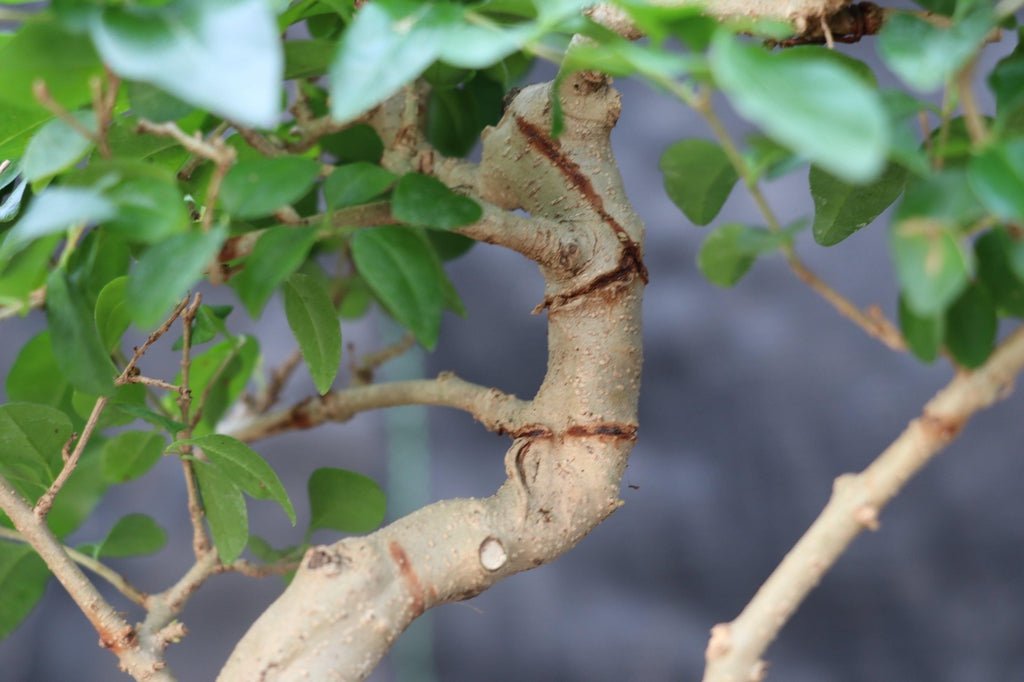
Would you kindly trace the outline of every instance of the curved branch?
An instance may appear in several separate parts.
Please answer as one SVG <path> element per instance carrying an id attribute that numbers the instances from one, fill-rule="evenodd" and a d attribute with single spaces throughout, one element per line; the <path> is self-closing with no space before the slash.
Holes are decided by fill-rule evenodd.
<path id="1" fill-rule="evenodd" d="M 832 496 L 820 515 L 779 565 L 736 619 L 730 623 L 716 625 L 707 649 L 704 682 L 753 682 L 765 666 L 760 657 L 803 600 L 856 536 L 866 529 L 876 530 L 880 511 L 914 475 L 952 440 L 975 413 L 1008 396 L 1015 377 L 1024 367 L 1024 327 L 1005 340 L 983 366 L 974 371 L 958 375 L 926 404 L 922 412 L 885 451 L 860 474 L 847 474 L 836 479 Z"/>
<path id="2" fill-rule="evenodd" d="M 431 405 L 451 407 L 468 412 L 490 430 L 502 433 L 514 433 L 523 422 L 528 403 L 496 389 L 483 387 L 463 380 L 450 373 L 443 373 L 435 379 L 392 382 L 359 386 L 309 398 L 287 409 L 255 418 L 229 430 L 233 437 L 246 442 L 252 442 L 284 431 L 311 428 L 326 422 L 345 422 L 361 412 L 377 409 L 407 405 Z"/>

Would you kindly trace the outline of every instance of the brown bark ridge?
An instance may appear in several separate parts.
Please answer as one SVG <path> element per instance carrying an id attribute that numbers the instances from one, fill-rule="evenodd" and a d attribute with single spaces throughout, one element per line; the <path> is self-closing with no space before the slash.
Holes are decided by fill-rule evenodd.
<path id="1" fill-rule="evenodd" d="M 565 80 L 561 93 L 567 124 L 559 139 L 551 138 L 550 84 L 534 85 L 517 94 L 499 124 L 485 133 L 483 159 L 476 171 L 475 196 L 504 211 L 523 210 L 545 227 L 543 244 L 517 250 L 532 254 L 545 277 L 549 343 L 547 374 L 534 399 L 523 403 L 515 420 L 530 427 L 516 430 L 504 461 L 508 479 L 493 496 L 481 499 L 452 499 L 431 504 L 369 535 L 311 548 L 287 591 L 250 627 L 219 676 L 220 681 L 281 680 L 357 680 L 365 678 L 410 622 L 432 606 L 475 596 L 506 576 L 544 564 L 563 554 L 620 506 L 620 479 L 636 437 L 641 358 L 641 298 L 647 275 L 643 263 L 643 226 L 627 202 L 608 139 L 619 113 L 619 97 L 604 77 L 579 73 Z M 487 229 L 470 227 L 462 231 L 478 239 L 493 240 Z"/>

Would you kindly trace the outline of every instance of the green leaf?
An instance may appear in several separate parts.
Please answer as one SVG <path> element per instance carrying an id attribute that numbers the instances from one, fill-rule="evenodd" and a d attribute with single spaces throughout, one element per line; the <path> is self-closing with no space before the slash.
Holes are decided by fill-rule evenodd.
<path id="1" fill-rule="evenodd" d="M 475 77 L 462 87 L 450 89 L 432 89 L 428 100 L 426 130 L 427 140 L 446 156 L 465 156 L 471 152 L 485 126 L 497 124 L 502 114 L 502 105 L 505 89 L 498 83 L 486 77 Z"/>
<path id="2" fill-rule="evenodd" d="M 0 639 L 4 638 L 16 629 L 20 623 L 25 619 L 43 596 L 50 574 L 44 562 L 30 546 L 0 541 L 0 591 L 4 596 L 4 607 L 0 611 Z"/>
<path id="3" fill-rule="evenodd" d="M 135 479 L 147 473 L 163 454 L 166 442 L 160 434 L 150 431 L 127 431 L 119 434 L 105 443 L 102 452 L 104 474 L 108 481 L 122 483 Z"/>
<path id="4" fill-rule="evenodd" d="M 8 374 L 5 386 L 9 400 L 43 404 L 70 413 L 72 409 L 70 399 L 72 390 L 65 375 L 58 365 L 52 347 L 49 330 L 44 330 L 28 341 L 20 350 Z"/>
<path id="5" fill-rule="evenodd" d="M 172 175 L 162 173 L 148 164 L 148 175 L 134 175 L 126 178 L 106 192 L 105 196 L 117 204 L 117 217 L 104 225 L 105 229 L 121 234 L 133 242 L 140 243 L 158 243 L 186 230 L 189 224 L 189 217 L 184 199 Z"/>
<path id="6" fill-rule="evenodd" d="M 121 338 L 130 325 L 131 320 L 126 299 L 126 292 L 128 279 L 125 275 L 111 281 L 100 291 L 95 308 L 95 321 L 102 343 L 107 350 L 112 352 L 119 347 Z"/>
<path id="7" fill-rule="evenodd" d="M 361 230 L 354 235 L 351 243 L 353 259 L 359 272 L 382 304 L 399 323 L 411 330 L 419 342 L 429 349 L 433 349 L 438 337 L 442 313 L 445 306 L 445 285 L 447 279 L 429 245 L 418 233 L 411 229 L 388 227 Z"/>
<path id="8" fill-rule="evenodd" d="M 455 193 L 440 181 L 433 177 L 416 173 L 409 173 L 399 179 L 392 196 L 392 214 L 399 220 L 412 225 L 441 229 L 450 229 L 479 221 L 483 214 L 482 208 L 473 200 Z"/>
<path id="9" fill-rule="evenodd" d="M 1016 244 L 1004 228 L 996 228 L 984 234 L 975 241 L 974 248 L 978 266 L 978 276 L 989 292 L 1001 312 L 1018 317 L 1024 317 L 1024 281 L 1014 272 L 1010 257 Z"/>
<path id="10" fill-rule="evenodd" d="M 122 517 L 93 551 L 94 557 L 112 557 L 116 558 L 154 554 L 159 551 L 165 546 L 167 539 L 167 534 L 152 518 L 144 514 L 135 513 Z"/>
<path id="11" fill-rule="evenodd" d="M 341 331 L 332 301 L 327 291 L 312 277 L 296 272 L 286 282 L 283 289 L 285 310 L 288 323 L 299 344 L 302 355 L 309 369 L 318 392 L 323 395 L 328 392 L 338 371 L 341 355 Z"/>
<path id="12" fill-rule="evenodd" d="M 193 348 L 213 340 L 218 334 L 228 338 L 232 336 L 225 323 L 225 319 L 233 310 L 233 306 L 227 305 L 219 305 L 215 306 L 201 305 L 194 321 L 190 340 Z M 179 351 L 183 348 L 184 336 L 179 336 L 172 346 L 172 350 Z"/>
<path id="13" fill-rule="evenodd" d="M 177 0 L 159 7 L 108 7 L 90 24 L 90 34 L 103 60 L 122 77 L 149 83 L 184 101 L 244 125 L 270 128 L 277 124 L 281 106 L 281 83 L 284 65 L 283 52 L 274 16 L 265 0 L 219 0 L 215 2 Z"/>
<path id="14" fill-rule="evenodd" d="M 277 227 L 269 229 L 260 236 L 251 253 L 245 260 L 245 267 L 240 274 L 231 280 L 231 284 L 252 318 L 258 318 L 270 297 L 280 284 L 304 262 L 316 238 L 317 227 L 305 228 Z"/>
<path id="15" fill-rule="evenodd" d="M 291 79 L 317 77 L 326 75 L 337 49 L 336 41 L 315 39 L 317 40 L 289 40 L 284 43 L 285 70 L 284 79 Z"/>
<path id="16" fill-rule="evenodd" d="M 890 234 L 890 247 L 900 285 L 907 304 L 915 314 L 926 317 L 940 314 L 967 286 L 971 266 L 969 254 L 965 252 L 956 235 L 941 221 L 928 218 L 911 218 L 897 223 Z"/>
<path id="17" fill-rule="evenodd" d="M 372 127 L 366 124 L 356 124 L 338 133 L 324 137 L 320 142 L 321 148 L 335 157 L 338 163 L 365 162 L 375 164 L 379 162 L 383 154 L 383 141 Z"/>
<path id="18" fill-rule="evenodd" d="M 907 304 L 904 296 L 899 297 L 899 321 L 901 330 L 908 347 L 915 356 L 923 361 L 930 363 L 936 359 L 942 344 L 945 328 L 943 315 L 922 316 L 915 313 Z"/>
<path id="19" fill-rule="evenodd" d="M 72 434 L 72 424 L 65 414 L 45 405 L 26 403 L 10 403 L 0 406 L 0 452 L 4 453 L 0 461 L 0 469 L 6 477 L 38 485 L 43 489 L 52 482 L 62 467 L 61 451 Z"/>
<path id="20" fill-rule="evenodd" d="M 58 538 L 63 538 L 78 529 L 92 512 L 103 497 L 108 487 L 108 483 L 102 473 L 102 459 L 99 455 L 100 439 L 94 436 L 86 448 L 77 466 L 65 485 L 55 499 L 54 504 L 47 518 L 49 527 Z"/>
<path id="21" fill-rule="evenodd" d="M 103 75 L 102 66 L 88 40 L 84 37 L 67 32 L 53 20 L 25 22 L 8 40 L 0 42 L 0 99 L 0 113 L 7 109 L 7 105 L 32 112 L 41 117 L 38 122 L 52 118 L 52 114 L 35 99 L 32 85 L 38 80 L 44 81 L 51 96 L 67 109 L 74 109 L 91 100 L 90 79 Z M 7 129 L 0 123 L 0 130 Z"/>
<path id="22" fill-rule="evenodd" d="M 739 112 L 777 140 L 833 174 L 847 181 L 862 182 L 871 180 L 883 170 L 889 147 L 889 123 L 878 92 L 846 64 L 827 57 L 816 57 L 808 51 L 772 54 L 759 47 L 742 44 L 722 30 L 715 36 L 711 53 L 711 67 L 715 80 Z"/>
<path id="23" fill-rule="evenodd" d="M 44 284 L 50 267 L 50 262 L 60 238 L 56 234 L 50 237 L 38 240 L 15 256 L 0 276 L 0 302 L 6 305 L 23 304 L 25 313 L 30 309 L 29 300 L 31 293 Z"/>
<path id="24" fill-rule="evenodd" d="M 136 81 L 126 81 L 124 85 L 129 99 L 131 110 L 134 115 L 157 123 L 161 122 L 176 121 L 188 115 L 194 110 L 192 106 L 150 84 Z"/>
<path id="25" fill-rule="evenodd" d="M 985 211 L 972 191 L 965 170 L 957 168 L 947 168 L 939 174 L 921 178 L 911 176 L 908 180 L 904 196 L 896 212 L 897 220 L 921 217 L 926 217 L 941 221 L 948 225 L 966 228 L 985 215 Z"/>
<path id="26" fill-rule="evenodd" d="M 259 345 L 254 337 L 243 335 L 230 338 L 209 347 L 202 353 L 194 355 L 190 376 L 190 382 L 193 400 L 190 416 L 194 418 L 197 411 L 202 409 L 202 417 L 194 432 L 197 436 L 211 431 L 230 406 L 234 404 L 244 390 L 255 367 L 259 356 Z M 168 399 L 169 409 L 175 409 L 174 400 Z M 179 373 L 175 382 L 182 381 Z"/>
<path id="27" fill-rule="evenodd" d="M 85 300 L 80 291 L 72 286 L 63 270 L 56 270 L 48 277 L 46 303 L 47 319 L 52 333 L 51 340 L 57 362 L 73 386 L 91 395 L 109 395 L 114 389 L 113 380 L 117 372 L 97 329 L 92 310 Z"/>
<path id="28" fill-rule="evenodd" d="M 386 499 L 382 490 L 372 479 L 351 471 L 334 468 L 321 468 L 313 471 L 308 483 L 308 489 L 311 508 L 310 530 L 321 529 L 331 529 L 349 533 L 367 533 L 376 529 L 383 521 L 386 509 Z"/>
<path id="29" fill-rule="evenodd" d="M 972 190 L 986 208 L 998 217 L 1009 220 L 1024 221 L 1024 139 L 1017 138 L 990 146 L 971 158 L 968 165 L 968 181 Z"/>
<path id="30" fill-rule="evenodd" d="M 878 39 L 879 54 L 892 71 L 913 88 L 926 92 L 934 90 L 944 83 L 971 58 L 994 25 L 991 9 L 979 8 L 960 21 L 954 22 L 950 27 L 941 27 L 930 21 L 905 13 L 896 13 L 887 19 Z"/>
<path id="31" fill-rule="evenodd" d="M 33 200 L 24 214 L 7 235 L 0 247 L 0 267 L 12 256 L 32 240 L 63 231 L 73 226 L 103 221 L 116 216 L 116 206 L 103 196 L 98 189 L 83 187 L 52 187 L 47 189 Z"/>
<path id="32" fill-rule="evenodd" d="M 687 139 L 675 143 L 666 149 L 660 160 L 665 190 L 671 199 L 690 220 L 698 225 L 707 225 L 715 218 L 727 199 L 739 177 L 737 172 L 720 146 L 710 141 L 701 139 Z"/>
<path id="33" fill-rule="evenodd" d="M 395 182 L 396 176 L 375 163 L 357 162 L 336 167 L 323 183 L 324 198 L 330 210 L 363 204 L 376 198 L 388 190 Z"/>
<path id="34" fill-rule="evenodd" d="M 1024 39 L 1024 29 L 1018 28 L 1016 47 L 1012 53 L 997 63 L 995 67 L 989 74 L 988 83 L 996 98 L 998 116 L 1001 122 L 1005 122 L 1008 116 L 1024 104 Z"/>
<path id="35" fill-rule="evenodd" d="M 233 562 L 243 552 L 248 540 L 248 519 L 244 498 L 238 486 L 215 465 L 198 460 L 193 460 L 194 469 L 206 517 L 220 560 L 225 563 Z"/>
<path id="36" fill-rule="evenodd" d="M 263 217 L 286 205 L 301 199 L 309 190 L 319 175 L 320 165 L 311 159 L 292 156 L 270 158 L 259 158 L 238 162 L 228 173 L 224 179 L 220 197 L 223 208 L 234 217 L 245 219 Z"/>
<path id="37" fill-rule="evenodd" d="M 946 345 L 956 361 L 962 366 L 973 369 L 983 364 L 994 348 L 998 325 L 995 305 L 986 289 L 976 283 L 971 283 L 949 308 L 946 314 L 946 326 L 945 339 Z"/>
<path id="38" fill-rule="evenodd" d="M 55 119 L 40 127 L 29 141 L 20 163 L 22 171 L 28 180 L 34 182 L 54 175 L 77 163 L 93 146 L 92 141 L 63 120 Z M 95 131 L 97 125 L 95 112 L 90 110 L 70 113 L 86 130 Z"/>
<path id="39" fill-rule="evenodd" d="M 127 300 L 132 319 L 140 329 L 147 330 L 156 326 L 167 316 L 170 310 L 200 278 L 217 253 L 227 234 L 226 228 L 218 227 L 206 232 L 190 232 L 177 235 L 148 249 L 143 254 L 129 276 Z"/>
<path id="40" fill-rule="evenodd" d="M 717 286 L 730 287 L 737 283 L 746 273 L 752 265 L 757 256 L 780 247 L 787 238 L 784 234 L 773 234 L 761 228 L 756 228 L 735 224 L 730 224 L 718 228 L 707 237 L 702 245 L 698 255 L 698 267 L 708 280 Z"/>
<path id="41" fill-rule="evenodd" d="M 177 448 L 183 445 L 190 445 L 200 448 L 208 461 L 219 468 L 222 473 L 253 498 L 277 501 L 294 525 L 296 521 L 294 508 L 278 476 L 262 457 L 247 445 L 230 436 L 219 434 L 211 434 L 201 437 L 175 441 L 167 449 Z"/>
<path id="42" fill-rule="evenodd" d="M 812 230 L 815 240 L 823 246 L 835 245 L 875 220 L 902 193 L 906 179 L 906 170 L 901 166 L 890 164 L 881 176 L 868 184 L 854 184 L 848 183 L 815 166 L 811 166 L 809 177 L 810 189 L 815 205 L 815 216 Z"/>

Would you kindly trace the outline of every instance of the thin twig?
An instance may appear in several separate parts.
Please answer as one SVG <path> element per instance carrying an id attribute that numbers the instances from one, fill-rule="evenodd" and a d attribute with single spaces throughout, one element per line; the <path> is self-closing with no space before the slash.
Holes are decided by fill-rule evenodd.
<path id="1" fill-rule="evenodd" d="M 147 616 L 141 628 L 144 633 L 156 633 L 166 628 L 181 611 L 189 599 L 209 577 L 218 571 L 219 561 L 215 551 L 209 551 L 199 558 L 174 585 L 162 592 L 150 595 L 146 601 Z"/>
<path id="2" fill-rule="evenodd" d="M 127 598 L 139 606 L 144 606 L 147 595 L 136 588 L 122 576 L 108 566 L 94 558 L 64 544 L 63 549 L 74 562 L 88 569 L 105 580 Z M 0 527 L 0 538 L 26 544 L 30 544 L 28 540 L 17 531 L 6 528 Z"/>
<path id="3" fill-rule="evenodd" d="M 183 328 L 183 336 L 180 366 L 181 383 L 178 389 L 179 394 L 178 401 L 182 422 L 186 425 L 184 431 L 176 435 L 181 439 L 190 438 L 195 424 L 190 418 L 192 399 L 190 371 L 191 367 L 191 354 L 193 323 L 202 300 L 201 293 L 196 293 L 182 314 Z M 187 506 L 193 531 L 193 551 L 198 560 L 210 552 L 210 543 L 203 522 L 204 510 L 201 502 L 192 461 L 187 457 L 180 457 L 187 493 Z M 191 451 L 191 446 L 186 446 L 186 454 Z"/>
<path id="4" fill-rule="evenodd" d="M 34 97 L 41 105 L 52 113 L 59 119 L 88 140 L 99 146 L 100 141 L 96 132 L 88 129 L 85 125 L 53 98 L 44 80 L 38 79 L 33 82 L 32 88 Z"/>
<path id="5" fill-rule="evenodd" d="M 75 447 L 65 461 L 61 470 L 49 487 L 38 499 L 33 510 L 35 515 L 40 519 L 44 519 L 52 507 L 55 498 L 75 469 L 109 399 L 105 396 L 101 396 L 96 401 L 81 434 L 76 443 Z"/>
<path id="6" fill-rule="evenodd" d="M 351 368 L 352 376 L 351 386 L 355 387 L 369 384 L 373 382 L 375 370 L 390 360 L 400 356 L 410 349 L 416 343 L 413 334 L 406 333 L 402 338 L 382 349 L 366 355 L 357 363 L 353 363 Z"/>
<path id="7" fill-rule="evenodd" d="M 261 154 L 268 157 L 275 157 L 284 154 L 285 150 L 255 130 L 233 123 L 232 126 L 246 142 L 250 146 Z"/>
<path id="8" fill-rule="evenodd" d="M 1024 366 L 1024 328 L 1020 328 L 1001 344 L 984 364 L 975 371 L 960 373 L 925 405 L 921 415 L 912 421 L 893 443 L 860 474 L 840 476 L 836 481 L 831 499 L 817 519 L 782 561 L 737 618 L 730 623 L 715 626 L 706 654 L 705 682 L 720 682 L 755 679 L 752 674 L 765 666 L 760 657 L 804 599 L 858 534 L 877 528 L 880 511 L 904 486 L 920 470 L 958 434 L 973 415 L 1008 396 L 1015 378 Z"/>
<path id="9" fill-rule="evenodd" d="M 273 369 L 268 382 L 262 391 L 252 400 L 251 409 L 257 414 L 263 414 L 279 400 L 280 394 L 289 379 L 302 360 L 300 349 L 295 349 L 280 365 Z"/>
<path id="10" fill-rule="evenodd" d="M 170 328 L 185 309 L 188 303 L 187 296 L 177 304 L 168 317 L 157 329 L 150 333 L 141 346 L 135 347 L 131 358 L 120 375 L 115 381 L 116 385 L 128 383 L 135 374 L 138 362 L 151 346 L 159 340 Z"/>
<path id="11" fill-rule="evenodd" d="M 221 565 L 217 572 L 233 572 L 247 577 L 258 578 L 286 575 L 298 569 L 300 562 L 299 560 L 282 561 L 265 564 L 256 564 L 243 559 L 239 559 L 227 565 Z"/>
<path id="12" fill-rule="evenodd" d="M 179 392 L 181 386 L 159 379 L 140 375 L 127 378 L 125 383 L 132 383 L 145 385 L 163 389 L 175 392 Z"/>

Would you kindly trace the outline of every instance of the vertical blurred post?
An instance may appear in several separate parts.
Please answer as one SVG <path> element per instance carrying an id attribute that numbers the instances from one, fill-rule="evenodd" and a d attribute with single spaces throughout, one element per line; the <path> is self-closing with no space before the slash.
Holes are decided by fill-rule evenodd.
<path id="1" fill-rule="evenodd" d="M 388 458 L 387 495 L 390 521 L 399 518 L 429 503 L 431 489 L 429 440 L 427 410 L 424 406 L 405 406 L 385 411 Z M 414 621 L 394 646 L 389 656 L 396 682 L 436 682 L 432 624 L 432 614 L 427 612 Z M 380 374 L 383 381 L 419 379 L 424 376 L 424 353 L 418 345 L 381 367 Z M 397 342 L 405 332 L 388 318 L 381 321 L 381 335 L 385 346 Z"/>

